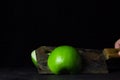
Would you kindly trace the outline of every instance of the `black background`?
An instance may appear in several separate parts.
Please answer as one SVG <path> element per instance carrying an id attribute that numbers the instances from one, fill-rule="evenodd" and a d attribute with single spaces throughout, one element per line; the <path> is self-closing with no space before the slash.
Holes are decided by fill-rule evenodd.
<path id="1" fill-rule="evenodd" d="M 113 13 L 112 2 L 97 2 L 96 0 L 90 1 L 78 1 L 80 2 L 72 1 L 53 1 L 55 0 L 49 1 L 40 1 L 33 0 L 28 2 L 23 0 L 18 1 L 13 0 L 15 1 L 8 1 L 8 11 L 6 16 L 8 16 L 4 26 L 2 29 L 2 35 L 0 41 L 0 47 L 2 51 L 0 52 L 1 56 L 0 61 L 0 66 L 9 66 L 7 67 L 14 66 L 33 66 L 30 55 L 31 55 L 31 51 L 43 45 L 49 46 L 53 46 L 66 44 L 82 48 L 88 48 L 101 49 L 109 47 L 113 49 L 115 41 L 120 38 L 119 29 L 115 27 L 119 25 L 117 25 L 117 18 Z"/>

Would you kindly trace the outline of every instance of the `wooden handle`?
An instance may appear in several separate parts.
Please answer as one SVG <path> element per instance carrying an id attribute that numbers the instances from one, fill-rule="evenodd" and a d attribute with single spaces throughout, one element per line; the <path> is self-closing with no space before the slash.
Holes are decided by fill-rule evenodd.
<path id="1" fill-rule="evenodd" d="M 105 48 L 103 51 L 104 57 L 105 55 L 106 60 L 113 58 L 120 58 L 120 55 L 119 57 L 118 53 L 120 50 L 120 48 L 117 49 L 113 48 Z"/>

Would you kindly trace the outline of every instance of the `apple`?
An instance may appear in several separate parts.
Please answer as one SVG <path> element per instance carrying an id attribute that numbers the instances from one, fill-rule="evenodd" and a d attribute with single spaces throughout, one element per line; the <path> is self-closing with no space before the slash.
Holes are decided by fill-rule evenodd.
<path id="1" fill-rule="evenodd" d="M 47 63 L 48 67 L 53 74 L 74 74 L 79 73 L 82 67 L 82 61 L 81 57 L 76 48 L 73 47 L 68 45 L 64 45 L 56 47 L 54 50 L 53 49 L 50 55 L 48 57 Z"/>
<path id="2" fill-rule="evenodd" d="M 31 58 L 33 63 L 35 67 L 38 67 L 38 64 L 35 51 L 34 49 L 31 54 Z"/>

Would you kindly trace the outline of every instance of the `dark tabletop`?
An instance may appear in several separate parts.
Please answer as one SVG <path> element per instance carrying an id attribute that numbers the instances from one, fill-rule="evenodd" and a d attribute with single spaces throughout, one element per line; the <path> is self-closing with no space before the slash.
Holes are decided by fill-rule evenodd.
<path id="1" fill-rule="evenodd" d="M 33 67 L 8 67 L 10 68 L 5 67 L 4 68 L 0 68 L 0 80 L 120 80 L 120 71 L 115 71 L 111 72 L 108 74 L 86 74 L 70 75 L 52 75 L 38 74 L 37 69 L 36 69 Z"/>

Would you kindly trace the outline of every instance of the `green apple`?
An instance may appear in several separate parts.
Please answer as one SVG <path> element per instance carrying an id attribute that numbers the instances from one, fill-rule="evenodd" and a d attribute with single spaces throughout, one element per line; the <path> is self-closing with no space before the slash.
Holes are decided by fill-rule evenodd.
<path id="1" fill-rule="evenodd" d="M 63 46 L 59 46 L 54 49 L 49 56 L 48 59 L 47 63 L 48 67 L 53 74 L 65 74 L 63 73 L 67 74 L 65 73 L 69 74 L 72 74 L 80 72 L 80 71 L 82 67 L 82 61 L 81 57 L 78 52 L 77 49 L 71 46 L 67 45 L 61 45 Z"/>
<path id="2" fill-rule="evenodd" d="M 31 58 L 33 63 L 37 68 L 38 66 L 38 64 L 35 51 L 34 49 L 31 54 Z"/>

